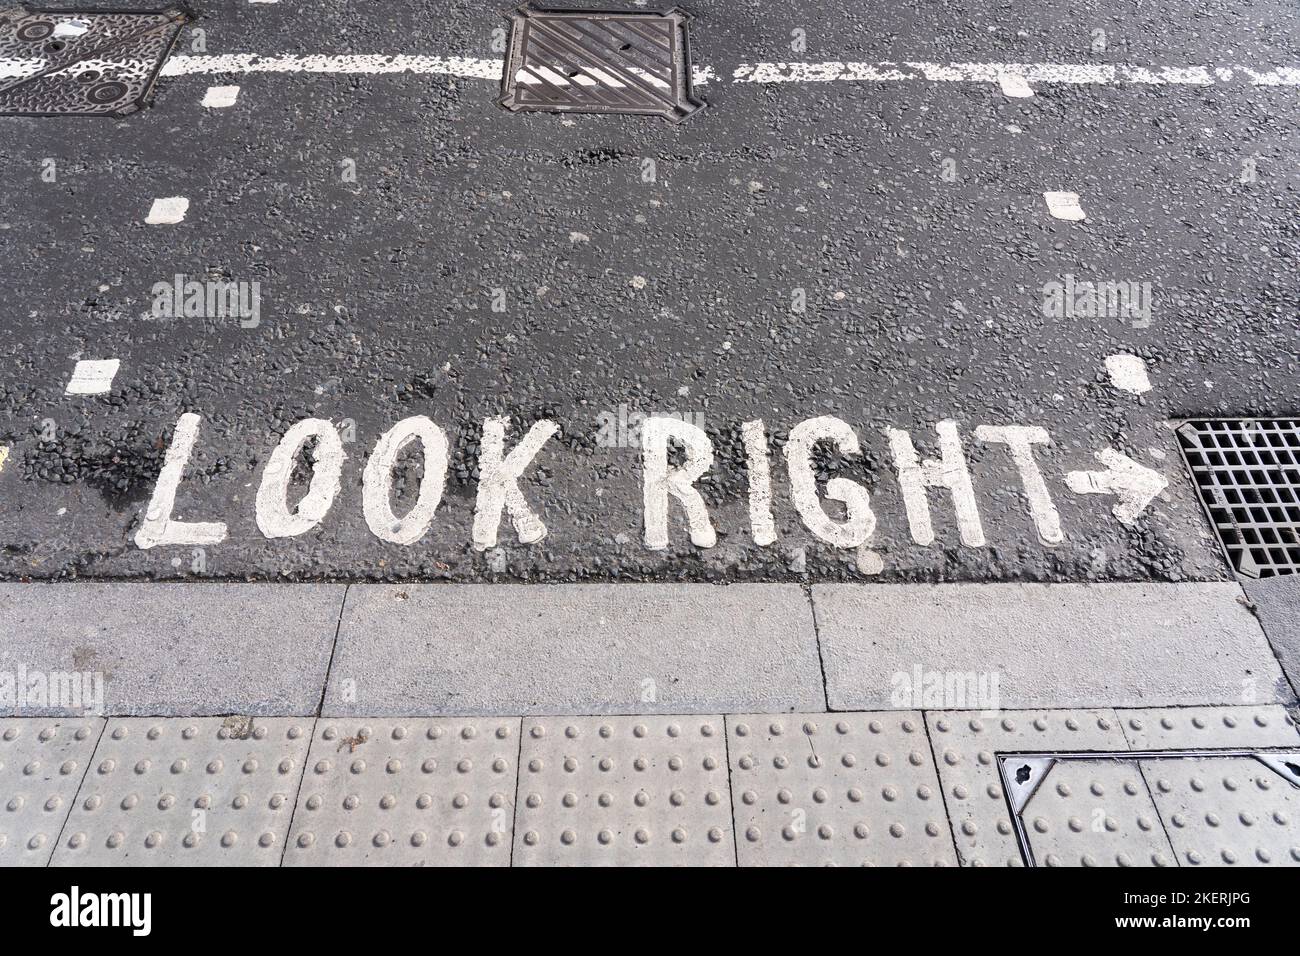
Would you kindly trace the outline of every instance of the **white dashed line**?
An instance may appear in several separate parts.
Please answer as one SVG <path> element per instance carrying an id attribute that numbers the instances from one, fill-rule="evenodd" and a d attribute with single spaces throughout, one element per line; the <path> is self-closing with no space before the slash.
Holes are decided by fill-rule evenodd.
<path id="1" fill-rule="evenodd" d="M 1057 219 L 1074 222 L 1085 220 L 1085 214 L 1080 205 L 1080 198 L 1077 193 L 1065 191 L 1050 191 L 1042 193 L 1050 214 Z"/>
<path id="2" fill-rule="evenodd" d="M 1143 359 L 1135 355 L 1120 353 L 1106 358 L 1105 363 L 1111 383 L 1115 388 L 1135 394 L 1141 394 L 1151 390 L 1152 386 L 1150 382 L 1146 365 Z"/>
<path id="3" fill-rule="evenodd" d="M 235 105 L 240 89 L 239 85 L 227 85 L 223 86 L 212 86 L 208 88 L 200 105 L 207 108 L 226 108 Z"/>
<path id="4" fill-rule="evenodd" d="M 93 395 L 107 393 L 120 366 L 120 359 L 108 359 L 104 360 L 78 360 L 65 391 L 66 395 Z"/>
<path id="5" fill-rule="evenodd" d="M 184 218 L 189 206 L 189 200 L 184 197 L 156 198 L 145 220 L 146 224 L 155 225 L 180 223 Z"/>

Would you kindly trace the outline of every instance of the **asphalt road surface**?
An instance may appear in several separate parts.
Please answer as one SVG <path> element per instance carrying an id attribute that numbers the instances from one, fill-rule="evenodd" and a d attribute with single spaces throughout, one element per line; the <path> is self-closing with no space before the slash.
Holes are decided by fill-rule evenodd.
<path id="1" fill-rule="evenodd" d="M 0 118 L 0 448 L 0 572 L 6 579 L 96 577 L 382 580 L 1185 580 L 1229 577 L 1180 459 L 1173 428 L 1184 417 L 1275 417 L 1300 412 L 1297 11 L 1289 2 L 864 3 L 690 0 L 691 51 L 704 109 L 679 124 L 644 116 L 512 113 L 498 106 L 506 21 L 495 3 L 199 1 L 146 110 L 124 118 Z M 248 306 L 239 315 L 166 313 L 171 288 L 212 281 L 236 283 Z M 538 446 L 517 480 L 484 478 L 496 417 L 508 453 L 532 426 Z M 392 443 L 391 496 L 377 467 L 368 494 L 363 474 L 384 432 L 415 415 L 425 442 Z M 296 422 L 326 420 L 298 454 L 270 455 Z M 445 491 L 439 479 L 438 429 L 447 438 Z"/>

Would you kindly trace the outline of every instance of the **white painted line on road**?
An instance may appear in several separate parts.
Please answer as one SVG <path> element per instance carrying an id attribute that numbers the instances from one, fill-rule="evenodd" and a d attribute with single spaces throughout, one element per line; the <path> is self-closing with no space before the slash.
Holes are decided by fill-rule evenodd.
<path id="1" fill-rule="evenodd" d="M 1033 96 L 1034 92 L 1022 74 L 1016 73 L 1005 73 L 1000 75 L 998 81 L 1003 94 L 1010 98 L 1028 98 Z"/>
<path id="2" fill-rule="evenodd" d="M 1055 218 L 1066 221 L 1075 222 L 1084 220 L 1086 216 L 1080 205 L 1080 198 L 1077 193 L 1065 191 L 1049 191 L 1043 193 L 1049 212 Z"/>
<path id="3" fill-rule="evenodd" d="M 200 105 L 207 108 L 226 108 L 235 105 L 240 89 L 239 85 L 227 85 L 223 86 L 212 86 L 208 88 Z"/>
<path id="4" fill-rule="evenodd" d="M 1144 66 L 1049 63 L 935 63 L 919 61 L 882 61 L 874 63 L 832 61 L 817 63 L 743 63 L 731 70 L 732 83 L 917 82 L 993 83 L 1002 87 L 1022 81 L 1032 94 L 1032 85 L 1173 86 L 1207 86 L 1237 82 L 1252 86 L 1300 86 L 1300 66 L 1268 67 Z M 505 63 L 501 59 L 448 56 L 397 54 L 303 54 L 267 55 L 240 53 L 216 55 L 177 55 L 166 60 L 161 76 L 273 73 L 309 73 L 370 75 L 407 73 L 456 76 L 499 82 Z M 44 58 L 0 58 L 0 79 L 29 76 L 47 67 Z M 714 66 L 693 66 L 693 84 L 702 86 L 723 76 Z M 138 59 L 123 58 L 82 63 L 100 69 L 116 65 L 150 68 L 152 64 Z M 587 69 L 585 80 L 600 73 Z"/>
<path id="5" fill-rule="evenodd" d="M 65 389 L 66 395 L 91 395 L 107 393 L 110 389 L 114 378 L 120 367 L 120 359 L 108 359 L 106 360 L 82 360 L 77 362 L 70 380 Z"/>
<path id="6" fill-rule="evenodd" d="M 1115 388 L 1135 394 L 1142 394 L 1152 389 L 1146 365 L 1143 359 L 1135 355 L 1120 353 L 1106 358 L 1105 363 L 1111 383 Z"/>
<path id="7" fill-rule="evenodd" d="M 0 472 L 3 472 L 4 468 L 7 463 L 11 450 L 9 446 L 0 446 Z"/>
<path id="8" fill-rule="evenodd" d="M 156 198 L 145 220 L 146 224 L 155 225 L 180 223 L 184 218 L 189 207 L 189 200 L 185 197 Z"/>

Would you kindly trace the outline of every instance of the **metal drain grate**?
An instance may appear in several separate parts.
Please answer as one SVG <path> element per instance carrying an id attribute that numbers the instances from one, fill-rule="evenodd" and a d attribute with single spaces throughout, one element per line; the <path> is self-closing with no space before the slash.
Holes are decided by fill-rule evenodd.
<path id="1" fill-rule="evenodd" d="M 579 112 L 660 115 L 674 122 L 682 121 L 705 105 L 693 95 L 687 24 L 692 17 L 677 7 L 665 12 L 615 12 L 542 9 L 526 3 L 509 16 L 512 24 L 509 50 L 505 63 L 500 104 L 511 111 Z"/>
<path id="2" fill-rule="evenodd" d="M 123 116 L 141 108 L 148 100 L 161 67 L 190 15 L 182 6 L 173 6 L 161 10 L 136 12 L 53 10 L 22 7 L 0 8 L 0 59 L 15 68 L 12 75 L 0 80 L 0 115 L 17 116 L 94 115 Z"/>
<path id="3" fill-rule="evenodd" d="M 1300 572 L 1300 421 L 1284 419 L 1250 420 L 1193 420 L 1177 428 L 1180 448 L 1199 495 L 1232 567 L 1242 575 L 1259 578 Z"/>

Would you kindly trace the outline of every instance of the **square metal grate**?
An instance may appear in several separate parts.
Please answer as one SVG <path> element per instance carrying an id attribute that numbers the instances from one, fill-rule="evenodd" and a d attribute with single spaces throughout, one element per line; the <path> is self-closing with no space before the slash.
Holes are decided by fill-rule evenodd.
<path id="1" fill-rule="evenodd" d="M 499 103 L 510 111 L 578 112 L 658 115 L 678 123 L 705 105 L 694 96 L 687 25 L 691 16 L 677 7 L 664 12 L 620 12 L 539 8 L 529 3 L 509 15 L 512 26 Z"/>
<path id="2" fill-rule="evenodd" d="M 1300 572 L 1300 421 L 1288 419 L 1246 419 L 1238 420 L 1195 420 L 1184 423 L 1177 430 L 1181 452 L 1208 516 L 1235 572 L 1257 578 Z"/>
<path id="3" fill-rule="evenodd" d="M 22 6 L 0 9 L 0 59 L 12 68 L 0 81 L 0 115 L 23 116 L 90 115 L 124 116 L 146 105 L 158 75 L 184 24 L 193 17 L 182 5 L 152 11 L 39 9 Z"/>

